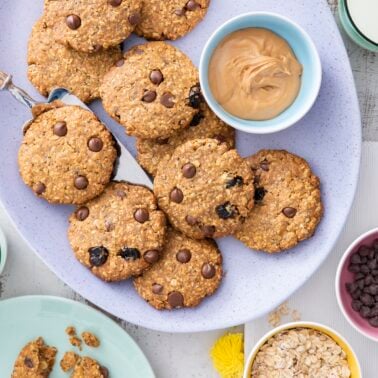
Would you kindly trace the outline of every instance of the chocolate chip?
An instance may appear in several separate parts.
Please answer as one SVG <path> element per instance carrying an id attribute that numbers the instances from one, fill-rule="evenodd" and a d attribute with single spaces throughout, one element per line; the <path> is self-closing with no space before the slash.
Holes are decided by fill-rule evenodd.
<path id="1" fill-rule="evenodd" d="M 163 291 L 163 286 L 159 284 L 156 283 L 152 285 L 152 292 L 157 295 L 162 293 Z"/>
<path id="2" fill-rule="evenodd" d="M 206 263 L 204 264 L 203 265 L 201 271 L 202 276 L 206 279 L 210 279 L 214 277 L 216 272 L 215 268 L 212 264 Z"/>
<path id="3" fill-rule="evenodd" d="M 362 293 L 360 289 L 358 289 L 350 295 L 353 297 L 351 298 L 355 299 L 359 299 L 361 295 L 361 293 Z"/>
<path id="4" fill-rule="evenodd" d="M 100 366 L 100 371 L 102 375 L 102 378 L 108 378 L 109 376 L 109 371 L 106 367 L 102 366 Z M 121 1 L 123 0 L 119 0 Z"/>
<path id="5" fill-rule="evenodd" d="M 225 203 L 217 206 L 215 210 L 219 218 L 224 219 L 226 219 L 233 218 L 237 213 L 238 212 L 236 207 L 229 202 L 227 202 Z"/>
<path id="6" fill-rule="evenodd" d="M 374 281 L 374 277 L 371 275 L 369 275 L 365 277 L 364 282 L 365 286 L 370 286 Z"/>
<path id="7" fill-rule="evenodd" d="M 378 316 L 376 316 L 374 317 L 370 319 L 369 318 L 369 323 L 372 327 L 377 328 L 378 326 Z"/>
<path id="8" fill-rule="evenodd" d="M 149 103 L 150 103 L 154 102 L 157 96 L 157 93 L 154 91 L 145 91 L 145 92 L 142 98 L 142 101 Z"/>
<path id="9" fill-rule="evenodd" d="M 374 296 L 378 295 L 378 284 L 373 284 L 369 287 L 369 291 L 371 295 L 372 294 Z"/>
<path id="10" fill-rule="evenodd" d="M 114 7 L 117 7 L 121 5 L 122 1 L 123 0 L 109 0 L 109 4 Z"/>
<path id="11" fill-rule="evenodd" d="M 159 145 L 165 145 L 169 142 L 169 138 L 163 138 L 159 137 L 156 139 L 156 143 Z"/>
<path id="12" fill-rule="evenodd" d="M 378 267 L 378 263 L 376 259 L 374 259 L 370 261 L 367 264 L 368 268 L 372 271 L 376 269 Z"/>
<path id="13" fill-rule="evenodd" d="M 88 146 L 89 150 L 93 152 L 97 152 L 101 151 L 103 147 L 103 143 L 102 139 L 101 139 L 97 137 L 91 137 L 88 142 Z"/>
<path id="14" fill-rule="evenodd" d="M 53 131 L 55 135 L 61 137 L 66 136 L 68 131 L 67 128 L 66 122 L 62 121 L 56 123 L 53 128 Z"/>
<path id="15" fill-rule="evenodd" d="M 173 108 L 175 104 L 173 100 L 174 98 L 174 97 L 171 92 L 167 92 L 163 94 L 160 99 L 160 103 L 167 108 Z"/>
<path id="16" fill-rule="evenodd" d="M 103 246 L 99 246 L 97 247 L 93 247 L 88 250 L 89 252 L 90 257 L 89 258 L 91 266 L 93 266 L 97 267 L 101 266 L 107 261 L 109 253 L 107 249 Z"/>
<path id="17" fill-rule="evenodd" d="M 269 171 L 269 163 L 266 159 L 264 160 L 260 163 L 260 168 L 265 171 Z"/>
<path id="18" fill-rule="evenodd" d="M 189 0 L 186 4 L 186 9 L 190 11 L 194 11 L 201 6 L 200 5 L 199 3 L 198 3 L 194 0 Z"/>
<path id="19" fill-rule="evenodd" d="M 84 176 L 77 176 L 74 181 L 74 184 L 77 189 L 82 190 L 86 189 L 87 188 L 89 184 L 88 179 Z"/>
<path id="20" fill-rule="evenodd" d="M 264 188 L 260 187 L 258 188 L 256 188 L 254 194 L 254 199 L 255 203 L 261 203 L 265 196 L 265 195 L 267 192 Z"/>
<path id="21" fill-rule="evenodd" d="M 201 228 L 202 231 L 205 237 L 212 238 L 216 230 L 215 226 L 209 225 L 203 225 Z"/>
<path id="22" fill-rule="evenodd" d="M 152 264 L 158 261 L 160 256 L 160 254 L 158 250 L 150 250 L 146 252 L 145 252 L 143 256 L 144 260 L 149 263 Z"/>
<path id="23" fill-rule="evenodd" d="M 283 209 L 282 212 L 287 218 L 292 218 L 296 215 L 297 211 L 295 208 L 289 207 L 287 207 Z"/>
<path id="24" fill-rule="evenodd" d="M 353 273 L 361 272 L 360 271 L 360 266 L 356 264 L 351 264 L 348 266 L 348 270 Z"/>
<path id="25" fill-rule="evenodd" d="M 183 249 L 179 251 L 178 251 L 176 255 L 176 258 L 178 262 L 183 263 L 188 263 L 190 261 L 191 257 L 191 252 L 187 249 Z"/>
<path id="26" fill-rule="evenodd" d="M 370 308 L 366 306 L 362 306 L 360 310 L 360 313 L 363 318 L 368 318 L 370 315 Z"/>
<path id="27" fill-rule="evenodd" d="M 46 188 L 45 184 L 44 184 L 40 182 L 38 183 L 34 186 L 34 192 L 38 195 L 40 195 L 44 193 L 46 189 Z"/>
<path id="28" fill-rule="evenodd" d="M 359 253 L 361 257 L 366 257 L 368 256 L 370 252 L 370 248 L 364 245 L 363 245 L 359 248 L 358 253 Z"/>
<path id="29" fill-rule="evenodd" d="M 202 112 L 197 112 L 193 117 L 189 125 L 191 127 L 193 127 L 198 126 L 205 117 Z"/>
<path id="30" fill-rule="evenodd" d="M 365 264 L 364 264 L 360 266 L 360 271 L 365 274 L 369 273 L 370 271 L 369 267 Z"/>
<path id="31" fill-rule="evenodd" d="M 186 163 L 182 168 L 182 173 L 184 177 L 189 179 L 194 177 L 196 174 L 196 168 L 193 164 L 189 163 Z"/>
<path id="32" fill-rule="evenodd" d="M 182 9 L 176 9 L 174 12 L 174 14 L 180 17 L 185 15 L 186 11 L 186 9 L 184 8 L 180 8 Z"/>
<path id="33" fill-rule="evenodd" d="M 363 304 L 369 307 L 373 305 L 374 303 L 374 298 L 370 295 L 366 293 L 362 294 L 360 299 Z"/>
<path id="34" fill-rule="evenodd" d="M 67 15 L 66 22 L 67 25 L 70 29 L 74 30 L 78 29 L 81 25 L 81 18 L 78 16 L 73 14 L 68 16 Z"/>
<path id="35" fill-rule="evenodd" d="M 140 258 L 141 256 L 139 250 L 135 248 L 131 248 L 125 247 L 119 251 L 118 255 L 126 260 L 136 260 Z"/>
<path id="36" fill-rule="evenodd" d="M 357 312 L 359 312 L 362 306 L 362 302 L 358 300 L 353 300 L 351 305 L 353 310 Z"/>
<path id="37" fill-rule="evenodd" d="M 361 258 L 359 254 L 357 253 L 356 253 L 352 255 L 351 260 L 350 260 L 352 264 L 360 264 L 361 262 Z"/>
<path id="38" fill-rule="evenodd" d="M 236 176 L 226 182 L 226 188 L 228 189 L 237 186 L 242 186 L 244 182 L 243 178 L 240 176 Z"/>
<path id="39" fill-rule="evenodd" d="M 121 59 L 119 60 L 115 63 L 116 68 L 117 67 L 122 67 L 124 65 L 125 61 L 124 59 Z"/>
<path id="40" fill-rule="evenodd" d="M 196 225 L 198 222 L 197 218 L 194 217 L 190 215 L 187 215 L 186 218 L 185 217 L 187 223 L 192 226 Z"/>
<path id="41" fill-rule="evenodd" d="M 136 12 L 134 13 L 128 17 L 129 23 L 133 26 L 134 26 L 138 25 L 141 21 L 141 17 L 139 13 Z"/>
<path id="42" fill-rule="evenodd" d="M 180 292 L 174 291 L 168 294 L 168 301 L 169 305 L 173 308 L 178 308 L 183 306 L 184 304 L 184 299 L 183 295 Z"/>
<path id="43" fill-rule="evenodd" d="M 170 196 L 171 201 L 175 202 L 176 203 L 180 203 L 182 202 L 184 198 L 183 193 L 180 189 L 176 188 L 175 188 L 171 191 Z"/>
<path id="44" fill-rule="evenodd" d="M 34 365 L 32 359 L 28 357 L 25 357 L 24 361 L 24 365 L 28 368 L 30 368 L 30 369 L 34 367 Z"/>
<path id="45" fill-rule="evenodd" d="M 199 109 L 200 106 L 204 101 L 201 91 L 200 85 L 198 84 L 194 85 L 196 86 L 192 86 L 189 92 L 189 96 L 188 100 L 189 104 L 192 108 Z"/>
<path id="46" fill-rule="evenodd" d="M 89 208 L 85 206 L 81 206 L 83 207 L 78 208 L 75 213 L 76 219 L 80 221 L 84 221 L 89 215 Z"/>
<path id="47" fill-rule="evenodd" d="M 134 217 L 136 221 L 140 223 L 144 223 L 149 220 L 149 214 L 148 210 L 144 208 L 139 208 L 141 209 L 136 210 L 134 214 Z"/>
<path id="48" fill-rule="evenodd" d="M 153 84 L 158 85 L 162 83 L 164 79 L 163 75 L 161 71 L 157 69 L 158 70 L 155 70 L 151 71 L 150 76 L 149 75 L 150 80 Z"/>

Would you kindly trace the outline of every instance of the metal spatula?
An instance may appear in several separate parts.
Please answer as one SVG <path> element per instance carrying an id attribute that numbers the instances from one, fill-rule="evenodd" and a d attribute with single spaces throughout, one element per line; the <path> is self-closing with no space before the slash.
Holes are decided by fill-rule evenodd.
<path id="1" fill-rule="evenodd" d="M 116 137 L 116 139 L 120 147 L 119 165 L 114 179 L 120 181 L 124 180 L 132 183 L 139 184 L 152 188 L 152 181 L 130 153 Z M 12 81 L 12 76 L 0 71 L 0 91 L 5 90 L 12 94 L 12 95 L 16 100 L 29 108 L 30 110 L 35 106 L 42 103 L 36 101 L 32 98 L 23 90 L 14 85 Z M 53 101 L 58 100 L 68 105 L 74 105 L 79 106 L 87 110 L 92 111 L 88 107 L 75 96 L 70 93 L 66 88 L 55 88 L 50 94 L 47 100 L 47 104 Z"/>

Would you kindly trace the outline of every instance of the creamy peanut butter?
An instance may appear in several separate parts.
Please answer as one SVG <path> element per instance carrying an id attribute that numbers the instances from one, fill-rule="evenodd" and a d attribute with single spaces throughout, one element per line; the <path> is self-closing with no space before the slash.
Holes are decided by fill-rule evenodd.
<path id="1" fill-rule="evenodd" d="M 302 68 L 289 44 L 281 37 L 269 30 L 261 28 L 248 28 L 234 32 L 225 38 L 216 48 L 211 59 L 208 72 L 210 89 L 217 102 L 228 112 L 240 118 L 252 120 L 265 120 L 274 118 L 290 106 L 294 101 L 299 93 L 301 82 Z"/>

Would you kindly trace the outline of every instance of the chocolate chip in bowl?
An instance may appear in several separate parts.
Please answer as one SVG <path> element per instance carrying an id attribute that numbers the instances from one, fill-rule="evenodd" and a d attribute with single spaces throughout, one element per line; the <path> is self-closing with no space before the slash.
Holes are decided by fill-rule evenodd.
<path id="1" fill-rule="evenodd" d="M 378 341 L 378 229 L 372 229 L 362 235 L 351 244 L 340 261 L 336 276 L 336 293 L 339 306 L 345 317 L 354 328 L 365 336 L 375 341 Z"/>

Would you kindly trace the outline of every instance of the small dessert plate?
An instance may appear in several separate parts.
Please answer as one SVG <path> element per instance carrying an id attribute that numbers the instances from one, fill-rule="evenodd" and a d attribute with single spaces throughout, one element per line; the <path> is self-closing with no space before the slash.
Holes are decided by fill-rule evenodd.
<path id="1" fill-rule="evenodd" d="M 4 233 L 0 227 L 0 274 L 3 272 L 5 265 L 7 257 L 7 241 Z"/>
<path id="2" fill-rule="evenodd" d="M 199 70 L 201 87 L 205 98 L 208 104 L 218 117 L 228 124 L 239 130 L 249 133 L 260 134 L 267 134 L 277 132 L 285 129 L 293 125 L 303 118 L 312 107 L 319 93 L 322 79 L 322 71 L 320 58 L 316 48 L 310 36 L 296 23 L 285 17 L 274 13 L 266 12 L 251 12 L 233 18 L 222 25 L 214 32 L 207 42 L 204 48 L 201 56 Z M 209 84 L 208 71 L 211 58 L 215 49 L 222 41 L 226 37 L 235 31 L 251 27 L 258 28 L 264 28 L 272 31 L 287 41 L 293 50 L 297 58 L 303 67 L 303 72 L 301 80 L 301 87 L 298 96 L 289 108 L 275 118 L 261 121 L 257 121 L 242 119 L 232 115 L 223 109 L 221 105 L 216 101 L 211 91 Z"/>
<path id="3" fill-rule="evenodd" d="M 371 246 L 374 240 L 378 239 L 378 228 L 373 229 L 368 231 L 355 240 L 348 248 L 341 259 L 337 271 L 335 281 L 335 287 L 337 300 L 341 311 L 352 327 L 356 329 L 359 333 L 372 340 L 378 342 L 378 329 L 370 325 L 367 319 L 364 319 L 359 312 L 353 310 L 352 305 L 352 298 L 345 287 L 347 283 L 353 282 L 354 274 L 348 270 L 351 257 L 362 245 Z"/>

